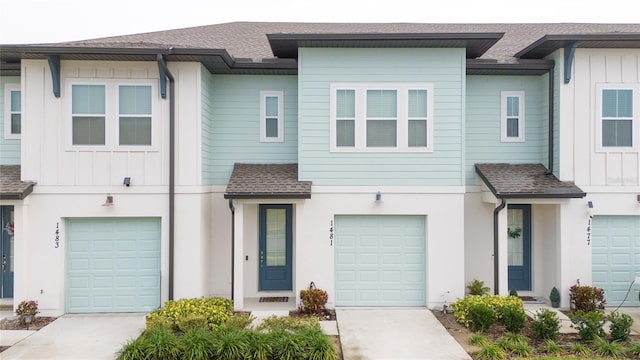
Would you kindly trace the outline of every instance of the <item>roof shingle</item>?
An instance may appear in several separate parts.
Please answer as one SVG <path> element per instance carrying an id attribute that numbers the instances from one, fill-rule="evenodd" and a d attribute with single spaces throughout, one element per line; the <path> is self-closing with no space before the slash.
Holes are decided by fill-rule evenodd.
<path id="1" fill-rule="evenodd" d="M 235 163 L 224 197 L 227 198 L 311 198 L 311 181 L 298 181 L 298 163 L 284 164 L 257 164 Z"/>
<path id="2" fill-rule="evenodd" d="M 0 165 L 0 199 L 23 199 L 32 192 L 35 182 L 21 180 L 21 165 Z"/>

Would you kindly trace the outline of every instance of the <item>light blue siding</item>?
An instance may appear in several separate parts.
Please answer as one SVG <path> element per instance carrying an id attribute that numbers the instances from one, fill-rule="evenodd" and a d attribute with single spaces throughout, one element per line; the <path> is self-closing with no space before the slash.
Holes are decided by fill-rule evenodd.
<path id="1" fill-rule="evenodd" d="M 463 49 L 314 49 L 299 49 L 300 128 L 299 141 L 299 168 L 301 180 L 310 180 L 317 185 L 463 185 L 463 114 L 465 53 Z M 434 153 L 377 152 L 373 153 L 330 153 L 330 140 L 329 85 L 334 82 L 420 82 L 434 84 Z"/>
<path id="2" fill-rule="evenodd" d="M 66 223 L 66 252 L 65 311 L 72 313 L 107 312 L 148 312 L 160 307 L 160 218 L 132 218 L 102 219 L 68 219 Z"/>
<path id="3" fill-rule="evenodd" d="M 426 265 L 425 216 L 336 216 L 335 256 L 336 260 L 336 306 L 426 306 Z"/>
<path id="4" fill-rule="evenodd" d="M 0 77 L 0 165 L 19 165 L 21 162 L 21 141 L 18 139 L 5 139 L 4 133 L 5 131 L 5 126 L 4 122 L 9 120 L 5 119 L 6 111 L 6 106 L 10 105 L 5 103 L 5 84 L 20 84 L 20 77 L 13 76 L 11 77 Z"/>
<path id="5" fill-rule="evenodd" d="M 203 75 L 203 183 L 211 185 L 226 185 L 235 162 L 253 163 L 291 163 L 297 161 L 298 127 L 298 92 L 296 76 L 207 75 Z M 284 91 L 284 120 L 285 142 L 260 142 L 260 91 Z"/>
<path id="6" fill-rule="evenodd" d="M 542 163 L 546 165 L 546 157 L 547 131 L 547 118 L 545 108 L 547 102 L 544 96 L 545 80 L 542 76 L 467 76 L 466 89 L 466 185 L 475 185 L 475 177 L 474 164 L 487 162 L 526 163 Z M 501 91 L 525 91 L 525 142 L 501 142 Z"/>

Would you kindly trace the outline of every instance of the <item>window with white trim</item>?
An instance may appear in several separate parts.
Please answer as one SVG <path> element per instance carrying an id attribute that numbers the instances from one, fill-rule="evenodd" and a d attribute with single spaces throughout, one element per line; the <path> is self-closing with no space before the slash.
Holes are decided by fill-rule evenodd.
<path id="1" fill-rule="evenodd" d="M 335 83 L 330 85 L 330 109 L 331 119 L 330 128 L 331 138 L 330 145 L 331 151 L 340 152 L 433 152 L 433 122 L 432 109 L 433 85 L 422 83 Z"/>
<path id="2" fill-rule="evenodd" d="M 152 90 L 151 86 L 143 85 L 119 85 L 119 145 L 143 145 L 150 146 L 152 142 Z"/>
<path id="3" fill-rule="evenodd" d="M 21 92 L 19 84 L 5 84 L 5 98 L 4 139 L 20 139 L 21 135 Z"/>
<path id="4" fill-rule="evenodd" d="M 601 97 L 600 102 L 601 106 L 599 127 L 600 129 L 600 144 L 602 148 L 632 148 L 634 144 L 634 90 L 630 88 L 603 88 L 601 91 Z"/>
<path id="5" fill-rule="evenodd" d="M 260 142 L 284 142 L 284 111 L 283 100 L 284 98 L 283 91 L 260 91 Z"/>
<path id="6" fill-rule="evenodd" d="M 106 145 L 106 85 L 81 84 L 73 84 L 72 89 L 72 145 Z"/>
<path id="7" fill-rule="evenodd" d="M 501 91 L 501 142 L 525 142 L 525 110 L 524 112 L 525 95 L 525 91 Z"/>

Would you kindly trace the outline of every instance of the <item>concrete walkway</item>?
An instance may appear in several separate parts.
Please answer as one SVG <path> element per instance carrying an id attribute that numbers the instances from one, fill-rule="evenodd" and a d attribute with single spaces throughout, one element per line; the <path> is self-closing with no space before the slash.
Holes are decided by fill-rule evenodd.
<path id="1" fill-rule="evenodd" d="M 388 360 L 417 359 L 445 359 L 450 360 L 471 358 L 428 309 L 387 309 L 336 309 L 340 339 L 345 360 Z"/>
<path id="2" fill-rule="evenodd" d="M 71 360 L 81 360 L 90 359 L 97 360 L 106 359 L 113 360 L 117 351 L 129 340 L 138 336 L 145 326 L 145 314 L 93 314 L 89 315 L 64 315 L 40 330 L 31 334 L 0 354 L 1 360 L 26 359 Z"/>

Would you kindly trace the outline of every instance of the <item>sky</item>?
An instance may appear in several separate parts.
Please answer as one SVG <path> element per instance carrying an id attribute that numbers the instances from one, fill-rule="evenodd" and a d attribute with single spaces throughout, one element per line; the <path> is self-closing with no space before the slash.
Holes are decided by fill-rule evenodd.
<path id="1" fill-rule="evenodd" d="M 0 0 L 0 44 L 22 44 L 59 42 L 147 32 L 237 21 L 335 22 L 349 22 L 474 23 L 559 22 L 640 23 L 640 1 L 633 0 L 436 0 L 238 0 Z"/>

